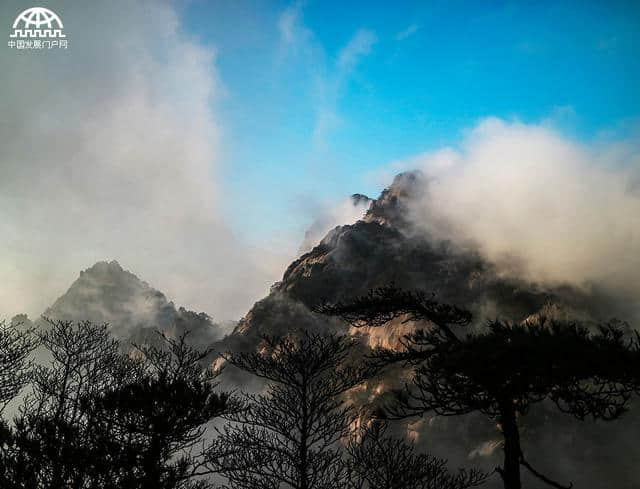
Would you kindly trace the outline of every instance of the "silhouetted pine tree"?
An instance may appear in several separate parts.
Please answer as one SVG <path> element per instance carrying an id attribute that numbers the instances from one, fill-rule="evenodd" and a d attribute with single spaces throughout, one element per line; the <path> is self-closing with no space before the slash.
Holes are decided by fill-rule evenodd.
<path id="1" fill-rule="evenodd" d="M 36 345 L 35 337 L 28 331 L 21 331 L 17 329 L 17 325 L 7 326 L 4 322 L 0 322 L 0 416 L 6 407 L 18 394 L 30 379 L 31 369 L 31 364 L 28 359 L 30 354 L 34 349 Z M 4 475 L 9 471 L 13 463 L 12 452 L 12 431 L 4 419 L 0 417 L 0 487 L 5 479 Z"/>
<path id="2" fill-rule="evenodd" d="M 51 321 L 48 330 L 40 334 L 40 340 L 50 358 L 49 366 L 37 366 L 33 377 L 32 394 L 28 396 L 4 446 L 6 469 L 0 476 L 1 487 L 28 489 L 139 488 L 154 487 L 161 488 L 206 487 L 206 482 L 196 480 L 200 463 L 198 445 L 208 422 L 229 408 L 228 395 L 216 393 L 212 373 L 199 365 L 208 352 L 199 352 L 186 345 L 184 336 L 176 340 L 165 338 L 166 348 L 139 347 L 135 356 L 123 354 L 117 341 L 109 335 L 106 325 L 97 326 L 89 322 Z"/>
<path id="3" fill-rule="evenodd" d="M 1 415 L 7 404 L 16 396 L 29 380 L 30 376 L 31 363 L 28 360 L 29 355 L 35 349 L 37 341 L 30 331 L 20 331 L 17 325 L 7 326 L 4 322 L 0 322 L 0 413 Z"/>
<path id="4" fill-rule="evenodd" d="M 413 383 L 397 395 L 398 405 L 386 414 L 399 418 L 431 411 L 446 416 L 480 412 L 498 421 L 504 438 L 504 465 L 497 469 L 507 489 L 521 489 L 520 466 L 524 466 L 534 475 L 544 482 L 555 487 L 562 486 L 535 470 L 527 461 L 521 448 L 518 417 L 526 415 L 531 405 L 549 398 L 561 411 L 582 419 L 588 418 L 613 420 L 623 413 L 632 394 L 638 391 L 640 372 L 640 351 L 637 338 L 626 339 L 622 328 L 614 323 L 600 326 L 595 333 L 576 322 L 540 321 L 514 324 L 492 320 L 482 332 L 461 334 L 455 330 L 470 324 L 472 315 L 463 309 L 439 303 L 419 292 L 402 291 L 394 287 L 383 287 L 351 302 L 321 305 L 317 310 L 326 314 L 340 316 L 355 327 L 382 325 L 395 318 L 427 323 L 426 327 L 404 337 L 402 351 L 378 350 L 374 356 L 382 364 L 404 362 L 413 367 Z"/>
<path id="5" fill-rule="evenodd" d="M 403 439 L 386 436 L 387 426 L 385 422 L 374 421 L 370 427 L 363 432 L 359 438 L 352 439 L 347 446 L 352 474 L 351 488 L 356 489 L 463 489 L 484 484 L 488 474 L 475 470 L 460 470 L 454 475 L 446 469 L 446 461 L 427 454 L 416 453 L 415 446 Z"/>
<path id="6" fill-rule="evenodd" d="M 327 335 L 303 333 L 296 337 L 273 338 L 265 336 L 262 352 L 230 354 L 225 357 L 232 364 L 267 381 L 266 394 L 246 395 L 244 408 L 225 417 L 232 423 L 223 428 L 210 453 L 212 466 L 226 476 L 232 489 L 292 488 L 297 489 L 336 489 L 347 486 L 350 475 L 338 442 L 349 434 L 358 415 L 353 406 L 346 402 L 344 394 L 370 376 L 374 370 L 370 365 L 351 365 L 347 360 L 354 343 L 350 338 L 333 334 Z"/>
<path id="7" fill-rule="evenodd" d="M 209 422 L 232 409 L 233 403 L 228 394 L 216 392 L 215 373 L 200 364 L 210 354 L 210 350 L 197 350 L 186 343 L 187 333 L 175 340 L 162 335 L 165 347 L 151 346 L 137 346 L 144 369 L 139 378 L 107 390 L 88 400 L 87 411 L 94 413 L 99 434 L 107 436 L 100 445 L 107 446 L 115 440 L 116 444 L 111 454 L 113 458 L 109 463 L 116 468 L 118 483 L 112 487 L 144 488 L 151 487 L 166 489 L 189 487 L 210 487 L 204 479 L 195 480 L 199 475 L 208 474 L 203 469 L 204 461 L 204 436 Z"/>

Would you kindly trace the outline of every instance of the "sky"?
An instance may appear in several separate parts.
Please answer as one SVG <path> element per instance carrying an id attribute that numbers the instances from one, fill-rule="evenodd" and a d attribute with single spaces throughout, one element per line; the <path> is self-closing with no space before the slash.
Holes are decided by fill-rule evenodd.
<path id="1" fill-rule="evenodd" d="M 542 128 L 607 166 L 637 165 L 637 146 L 640 124 L 640 8 L 636 2 L 395 2 L 319 2 L 115 0 L 105 1 L 55 0 L 40 3 L 62 17 L 70 48 L 49 52 L 19 52 L 3 44 L 0 55 L 0 273 L 7 283 L 0 291 L 0 318 L 21 312 L 37 315 L 67 288 L 80 271 L 98 261 L 115 259 L 182 305 L 223 318 L 237 318 L 267 292 L 299 250 L 306 230 L 321 216 L 332 215 L 333 224 L 343 224 L 355 217 L 339 215 L 347 196 L 357 192 L 376 197 L 397 171 L 447 147 L 460 152 L 486 120 L 499 120 L 508 127 Z M 16 15 L 30 5 L 21 0 L 9 0 L 0 4 L 0 22 L 8 36 Z M 598 158 L 604 151 L 617 157 Z"/>
<path id="2" fill-rule="evenodd" d="M 533 123 L 550 122 L 571 137 L 586 141 L 637 129 L 640 106 L 639 86 L 640 6 L 634 2 L 395 2 L 391 9 L 387 2 L 296 2 L 292 3 L 191 1 L 183 9 L 185 26 L 199 41 L 216 49 L 218 66 L 225 93 L 219 102 L 221 116 L 225 120 L 228 163 L 226 170 L 227 185 L 252 196 L 242 207 L 243 216 L 253 224 L 240 231 L 260 235 L 275 223 L 299 223 L 298 202 L 308 197 L 324 200 L 359 191 L 375 195 L 380 189 L 380 182 L 367 176 L 388 162 L 438 147 L 459 144 L 465 131 L 480 119 L 490 116 Z M 295 185 L 300 196 L 281 191 Z M 239 203 L 232 202 L 234 214 Z"/>

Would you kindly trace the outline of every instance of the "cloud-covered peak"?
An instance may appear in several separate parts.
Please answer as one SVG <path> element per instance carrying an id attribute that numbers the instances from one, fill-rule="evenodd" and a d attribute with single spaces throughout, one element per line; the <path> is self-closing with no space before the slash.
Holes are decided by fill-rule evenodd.
<path id="1" fill-rule="evenodd" d="M 100 261 L 83 271 L 64 294 L 56 300 L 52 306 L 46 309 L 43 316 L 53 319 L 79 320 L 90 320 L 98 324 L 107 323 L 114 334 L 125 340 L 137 340 L 144 339 L 156 329 L 174 335 L 190 330 L 193 339 L 204 345 L 222 337 L 223 332 L 206 313 L 197 313 L 181 307 L 177 308 L 164 294 L 121 266 L 116 260 Z"/>
<path id="2" fill-rule="evenodd" d="M 375 201 L 365 195 L 356 193 L 345 199 L 337 204 L 324 209 L 321 211 L 305 234 L 304 240 L 299 249 L 298 254 L 303 254 L 309 251 L 321 241 L 329 231 L 337 226 L 352 224 L 362 218 L 371 205 Z"/>
<path id="3" fill-rule="evenodd" d="M 415 226 L 433 239 L 447 240 L 479 250 L 485 258 L 499 265 L 503 272 L 548 284 L 569 283 L 580 286 L 607 287 L 629 297 L 635 296 L 640 288 L 640 195 L 637 183 L 640 179 L 640 149 L 635 141 L 624 141 L 583 143 L 567 137 L 550 126 L 509 122 L 494 117 L 482 121 L 469 131 L 459 148 L 445 148 L 407 159 L 405 167 L 420 168 L 424 174 L 418 198 L 412 201 L 409 217 Z"/>

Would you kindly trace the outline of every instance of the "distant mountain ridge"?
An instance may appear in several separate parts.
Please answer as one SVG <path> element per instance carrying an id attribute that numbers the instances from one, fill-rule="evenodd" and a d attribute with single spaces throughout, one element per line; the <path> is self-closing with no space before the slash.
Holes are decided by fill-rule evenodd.
<path id="1" fill-rule="evenodd" d="M 123 268 L 116 260 L 108 262 L 100 261 L 83 271 L 64 294 L 45 310 L 42 316 L 54 319 L 81 320 L 90 320 L 96 323 L 108 323 L 113 334 L 122 339 L 129 341 L 143 341 L 156 330 L 164 331 L 176 336 L 189 329 L 191 341 L 206 346 L 223 337 L 223 329 L 205 313 L 197 313 L 174 305 L 165 295 Z"/>

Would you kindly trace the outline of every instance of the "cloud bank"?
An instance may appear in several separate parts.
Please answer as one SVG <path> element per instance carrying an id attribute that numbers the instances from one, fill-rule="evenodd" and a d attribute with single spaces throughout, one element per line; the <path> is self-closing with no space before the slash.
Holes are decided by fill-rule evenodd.
<path id="1" fill-rule="evenodd" d="M 218 184 L 220 129 L 215 116 L 215 99 L 220 90 L 215 64 L 215 53 L 183 35 L 177 13 L 171 4 L 160 1 L 73 2 L 58 2 L 54 10 L 62 18 L 69 41 L 69 50 L 29 52 L 1 49 L 0 140 L 0 273 L 5 281 L 0 289 L 0 318 L 19 312 L 39 315 L 77 276 L 78 271 L 97 261 L 116 259 L 182 305 L 224 318 L 240 316 L 277 276 L 259 250 L 248 250 L 235 240 L 217 209 L 224 196 Z M 2 19 L 13 19 L 25 6 L 13 0 L 0 6 Z"/>
<path id="2" fill-rule="evenodd" d="M 530 125 L 491 118 L 482 121 L 468 133 L 459 149 L 448 148 L 423 154 L 402 162 L 399 166 L 422 169 L 426 177 L 424 194 L 411 209 L 413 222 L 428 235 L 476 247 L 506 273 L 516 274 L 547 284 L 571 283 L 582 286 L 592 284 L 607 287 L 636 298 L 640 288 L 640 149 L 635 142 L 595 142 L 584 144 L 567 139 L 551 127 L 544 125 Z"/>

